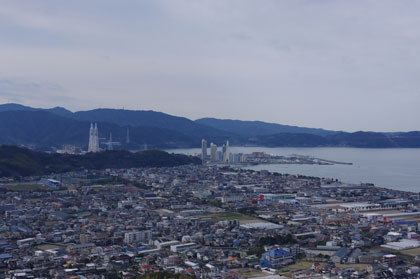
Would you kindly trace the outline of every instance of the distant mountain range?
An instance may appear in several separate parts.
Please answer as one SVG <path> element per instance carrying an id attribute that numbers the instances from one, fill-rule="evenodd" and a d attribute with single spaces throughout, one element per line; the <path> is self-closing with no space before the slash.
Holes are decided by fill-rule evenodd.
<path id="1" fill-rule="evenodd" d="M 378 148 L 413 147 L 420 147 L 420 132 L 381 133 L 369 132 L 360 132 L 350 133 L 339 131 L 300 127 L 255 121 L 226 120 L 210 118 L 204 118 L 193 121 L 187 118 L 174 116 L 159 112 L 151 111 L 140 111 L 113 109 L 97 109 L 85 111 L 72 112 L 64 108 L 39 109 L 15 104 L 0 105 L 0 144 L 9 144 L 27 146 L 35 149 L 46 150 L 53 148 L 59 148 L 66 143 L 79 146 L 83 149 L 87 149 L 89 127 L 91 122 L 97 122 L 102 145 L 107 141 L 111 133 L 113 141 L 121 142 L 116 148 L 136 150 L 142 149 L 145 144 L 150 148 L 179 148 L 200 147 L 202 137 L 218 145 L 222 144 L 228 139 L 232 145 L 241 146 L 300 147 L 336 146 Z M 127 129 L 129 129 L 130 143 L 126 143 Z"/>
<path id="2" fill-rule="evenodd" d="M 227 131 L 243 136 L 248 137 L 253 137 L 259 135 L 268 135 L 284 133 L 305 134 L 311 134 L 318 135 L 322 136 L 329 135 L 336 133 L 335 131 L 330 131 L 322 129 L 300 127 L 284 125 L 272 123 L 268 123 L 260 121 L 247 121 L 224 119 L 207 118 L 203 118 L 195 121 L 197 123 L 215 128 L 220 130 Z"/>

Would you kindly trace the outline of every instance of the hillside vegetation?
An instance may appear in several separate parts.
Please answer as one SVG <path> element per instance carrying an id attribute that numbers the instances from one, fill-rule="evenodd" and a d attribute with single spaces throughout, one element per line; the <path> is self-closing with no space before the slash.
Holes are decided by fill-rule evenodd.
<path id="1" fill-rule="evenodd" d="M 43 175 L 51 173 L 57 173 L 87 169 L 124 168 L 153 167 L 169 167 L 190 164 L 197 164 L 201 163 L 200 159 L 180 154 L 170 154 L 164 151 L 152 150 L 138 152 L 134 153 L 127 151 L 107 151 L 96 153 L 88 153 L 84 155 L 70 155 L 40 152 L 14 146 L 0 146 L 0 177 L 21 176 Z"/>

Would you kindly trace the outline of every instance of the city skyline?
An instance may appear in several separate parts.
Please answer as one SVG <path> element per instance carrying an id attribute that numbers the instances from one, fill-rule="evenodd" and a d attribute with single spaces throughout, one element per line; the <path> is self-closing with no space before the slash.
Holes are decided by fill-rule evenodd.
<path id="1" fill-rule="evenodd" d="M 195 119 L 209 117 L 228 119 L 255 120 L 291 125 L 338 130 L 401 131 L 420 130 L 417 120 L 420 116 L 420 97 L 417 73 L 419 69 L 419 29 L 415 28 L 420 20 L 418 13 L 419 3 L 411 1 L 354 1 L 348 2 L 326 1 L 267 1 L 256 2 L 250 1 L 202 1 L 192 3 L 188 1 L 145 1 L 123 5 L 112 1 L 68 2 L 59 4 L 53 0 L 40 3 L 14 1 L 4 1 L 0 8 L 1 19 L 0 24 L 0 58 L 3 62 L 0 68 L 0 103 L 14 102 L 37 107 L 63 106 L 71 110 L 84 110 L 100 107 L 153 110 Z"/>

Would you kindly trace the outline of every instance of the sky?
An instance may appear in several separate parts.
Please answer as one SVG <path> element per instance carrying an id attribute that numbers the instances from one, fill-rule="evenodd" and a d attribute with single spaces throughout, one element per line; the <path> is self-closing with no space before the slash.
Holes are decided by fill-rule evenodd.
<path id="1" fill-rule="evenodd" d="M 265 121 L 283 124 L 339 130 L 400 131 L 420 130 L 420 1 L 410 0 L 201 0 L 71 0 L 9 0 L 0 0 L 0 103 L 10 102 L 43 108 L 61 106 L 74 111 L 102 107 L 149 110 L 155 110 L 192 119 L 207 117 Z"/>

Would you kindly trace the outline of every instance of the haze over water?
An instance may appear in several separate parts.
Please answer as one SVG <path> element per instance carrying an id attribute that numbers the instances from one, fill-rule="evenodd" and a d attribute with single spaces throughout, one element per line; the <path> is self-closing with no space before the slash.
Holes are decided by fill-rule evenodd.
<path id="1" fill-rule="evenodd" d="M 267 170 L 273 172 L 295 174 L 331 178 L 337 178 L 343 182 L 356 183 L 373 183 L 377 186 L 406 191 L 420 192 L 420 149 L 400 149 L 396 148 L 390 149 L 345 148 L 277 148 L 255 147 L 231 147 L 231 152 L 236 153 L 251 153 L 257 151 L 262 151 L 270 154 L 281 155 L 290 155 L 294 154 L 311 156 L 324 159 L 343 162 L 353 163 L 353 165 L 318 165 L 280 164 L 249 166 L 245 168 L 256 170 Z M 198 154 L 201 150 L 197 148 L 195 149 L 182 149 L 170 150 L 170 152 L 189 154 Z"/>

